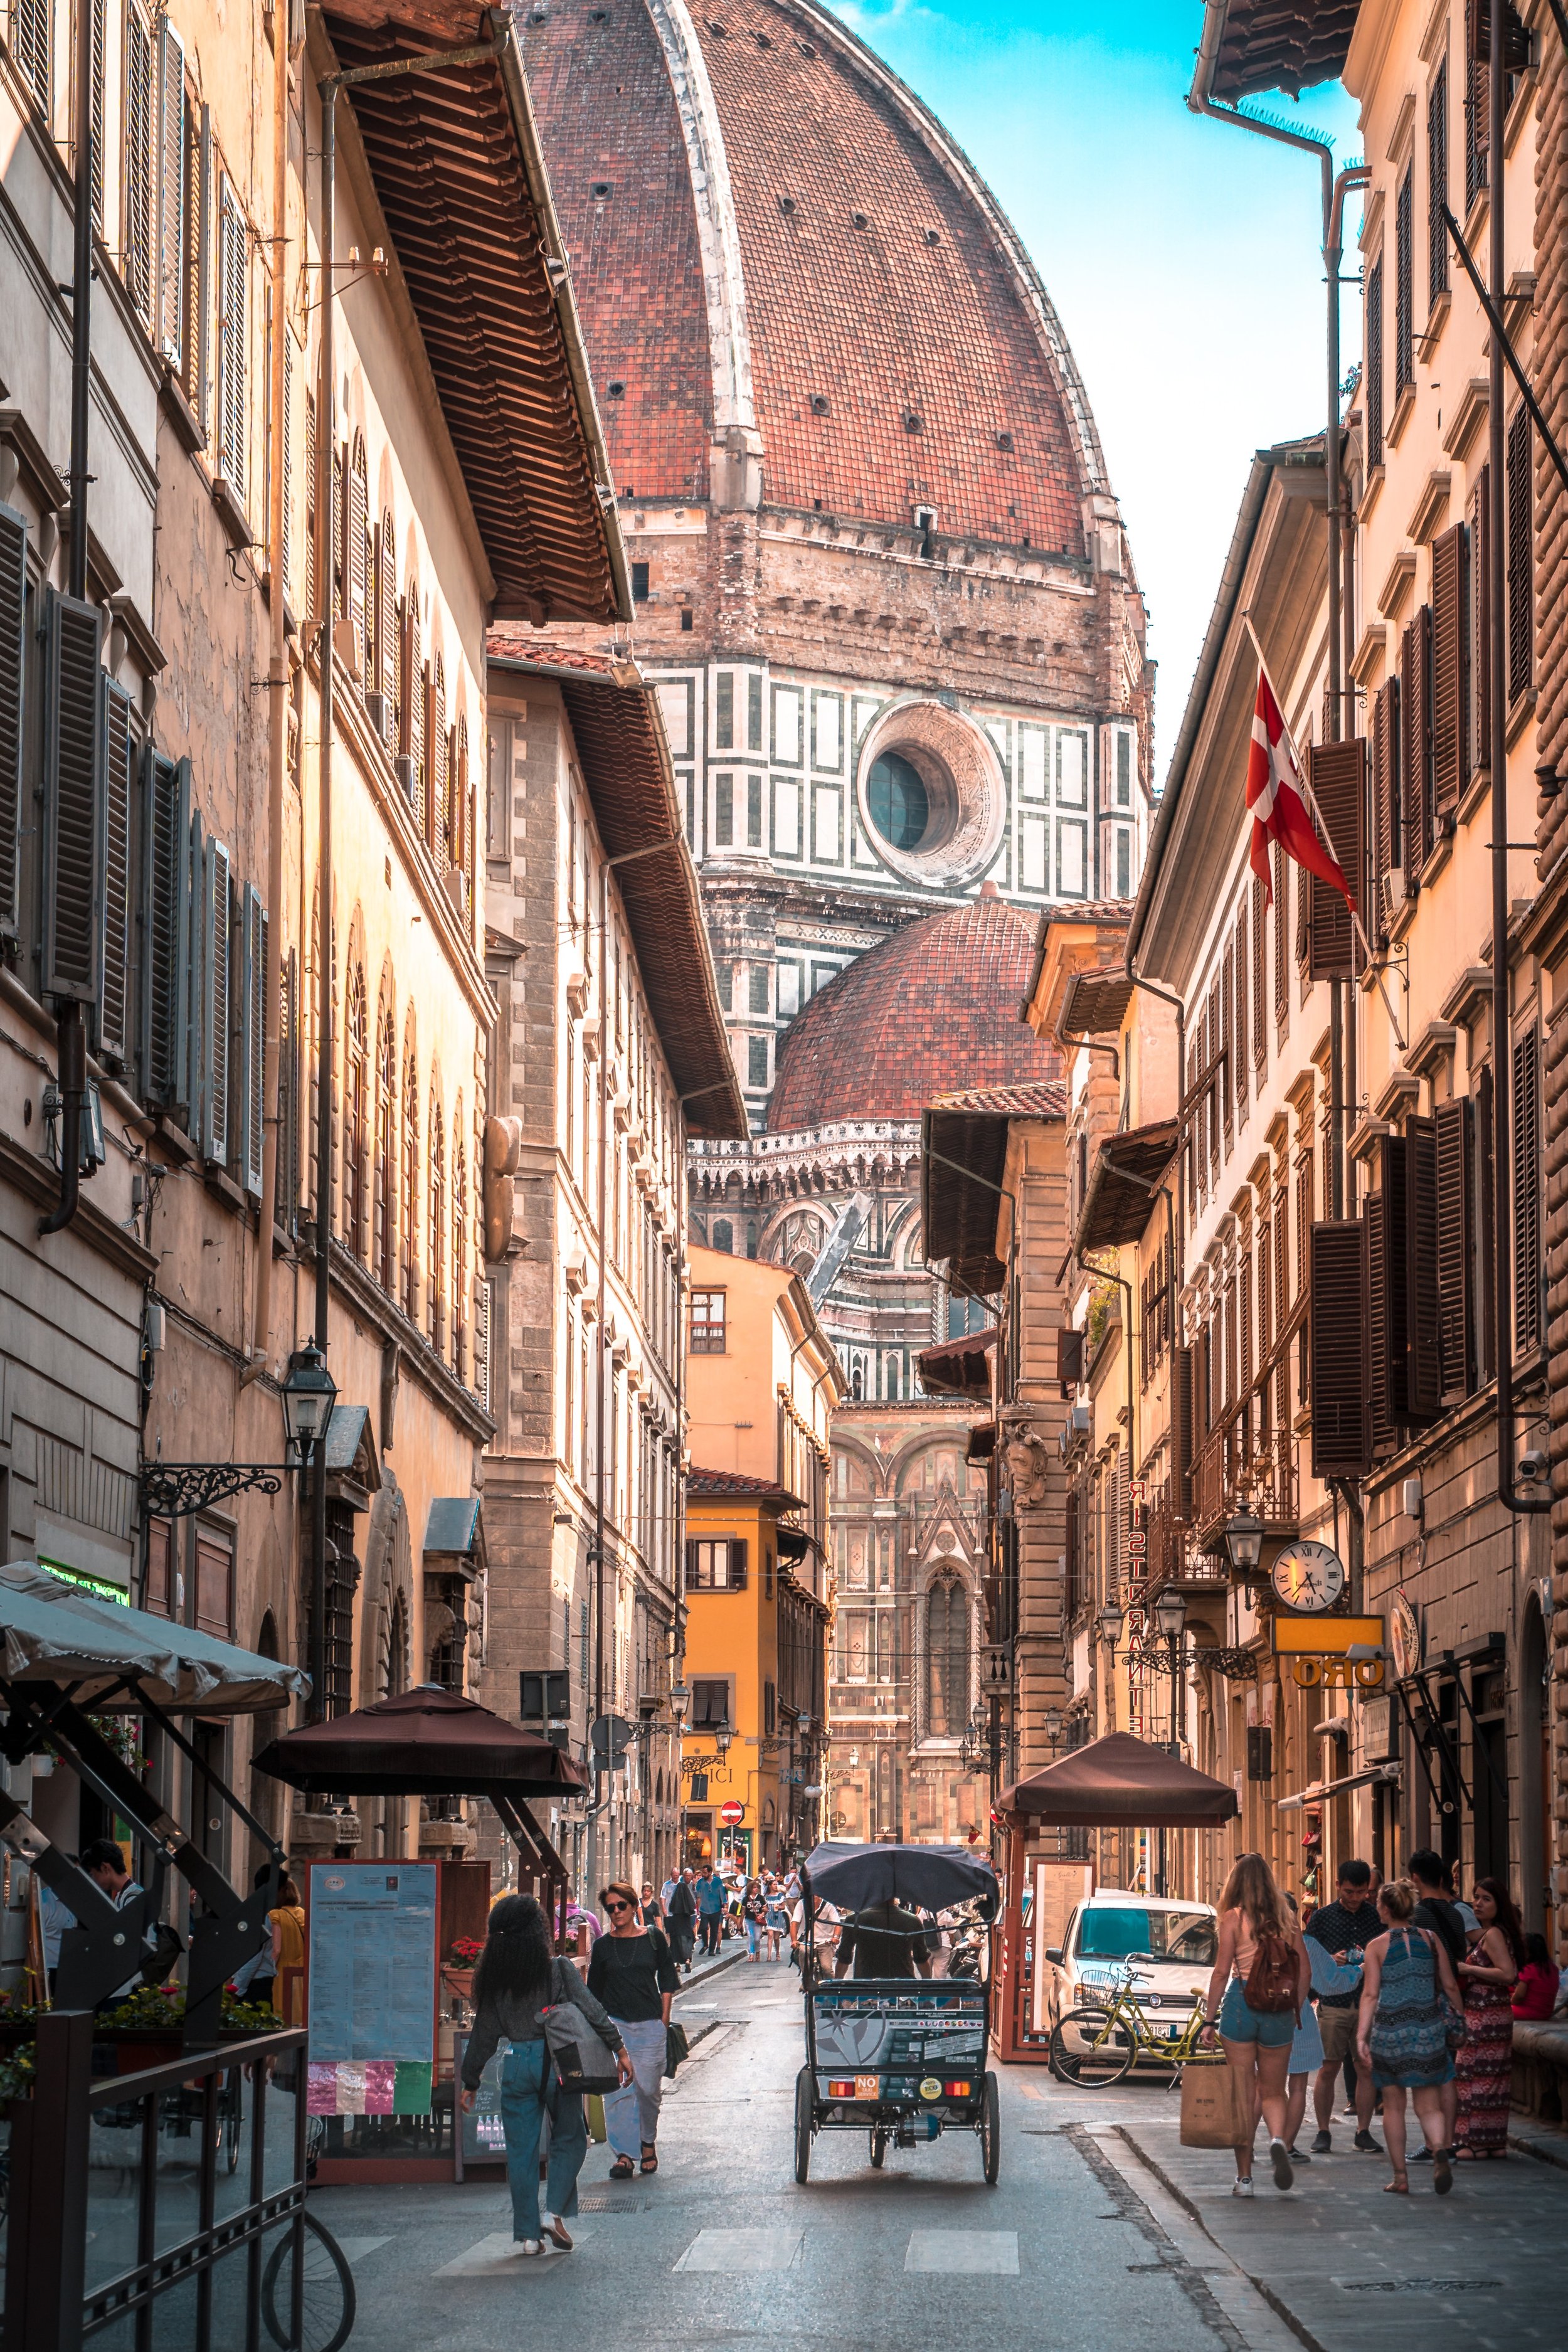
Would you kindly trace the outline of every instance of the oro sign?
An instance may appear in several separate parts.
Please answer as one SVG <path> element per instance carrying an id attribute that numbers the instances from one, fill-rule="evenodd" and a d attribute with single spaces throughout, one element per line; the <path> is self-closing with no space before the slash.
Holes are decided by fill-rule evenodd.
<path id="1" fill-rule="evenodd" d="M 721 1822 L 726 1826 L 735 1827 L 743 1821 L 745 1807 L 740 1801 L 730 1799 L 720 1807 L 719 1816 Z"/>

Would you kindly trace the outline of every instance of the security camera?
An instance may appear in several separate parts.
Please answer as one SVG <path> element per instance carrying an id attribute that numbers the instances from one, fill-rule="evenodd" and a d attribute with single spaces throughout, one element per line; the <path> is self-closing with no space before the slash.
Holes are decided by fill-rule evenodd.
<path id="1" fill-rule="evenodd" d="M 1549 1456 L 1542 1451 L 1531 1450 L 1521 1454 L 1518 1467 L 1518 1477 L 1521 1483 L 1536 1484 L 1547 1482 L 1550 1473 Z"/>

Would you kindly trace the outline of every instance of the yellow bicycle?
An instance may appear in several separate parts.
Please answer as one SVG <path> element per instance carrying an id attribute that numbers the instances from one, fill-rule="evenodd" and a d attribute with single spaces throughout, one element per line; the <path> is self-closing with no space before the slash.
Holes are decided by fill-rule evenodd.
<path id="1" fill-rule="evenodd" d="M 1200 2048 L 1200 2037 L 1205 2028 L 1205 1996 L 1201 1988 L 1192 1988 L 1192 2008 L 1184 2023 L 1162 2007 L 1161 1995 L 1149 1995 L 1147 2007 L 1133 1988 L 1136 1981 L 1150 1979 L 1130 1963 L 1121 1979 L 1111 1988 L 1106 2002 L 1078 2005 L 1058 2021 L 1050 2037 L 1050 2067 L 1062 2082 L 1095 2089 L 1123 2081 L 1141 2057 L 1180 2070 L 1187 2063 L 1223 2063 L 1223 2053 Z"/>

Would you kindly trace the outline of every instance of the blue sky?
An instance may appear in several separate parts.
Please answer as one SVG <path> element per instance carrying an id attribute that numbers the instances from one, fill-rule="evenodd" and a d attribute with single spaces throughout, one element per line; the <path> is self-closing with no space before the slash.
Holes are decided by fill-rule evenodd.
<path id="1" fill-rule="evenodd" d="M 1319 169 L 1313 158 L 1190 113 L 1184 103 L 1203 16 L 1202 0 L 1088 10 L 1046 0 L 994 0 L 979 11 L 956 0 L 838 0 L 838 13 L 938 114 L 974 162 L 1029 247 L 1079 361 L 1151 614 L 1150 649 L 1158 661 L 1156 777 L 1174 741 L 1253 450 L 1272 441 L 1320 429 L 1325 398 Z M 1333 138 L 1337 164 L 1360 155 L 1352 103 L 1331 84 L 1292 103 L 1280 95 L 1266 110 Z M 1352 289 L 1342 297 L 1346 365 L 1358 346 L 1357 300 Z M 1347 268 L 1356 267 L 1354 207 L 1347 209 Z"/>

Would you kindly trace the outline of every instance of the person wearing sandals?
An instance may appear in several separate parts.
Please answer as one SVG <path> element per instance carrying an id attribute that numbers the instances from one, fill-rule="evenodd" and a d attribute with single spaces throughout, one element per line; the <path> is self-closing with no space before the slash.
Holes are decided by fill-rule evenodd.
<path id="1" fill-rule="evenodd" d="M 1406 2158 L 1406 2091 L 1410 2092 L 1432 2163 L 1435 2192 L 1446 2196 L 1454 2181 L 1447 2146 L 1442 2086 L 1454 2077 L 1444 1996 L 1457 2014 L 1461 2000 L 1452 1964 L 1437 1933 L 1411 1924 L 1418 1895 L 1411 1881 L 1385 1882 L 1376 1898 L 1384 1930 L 1367 1943 L 1357 2027 L 1357 2055 L 1382 2095 L 1383 2129 L 1393 2174 L 1384 2193 L 1409 2194 Z"/>
<path id="2" fill-rule="evenodd" d="M 549 1931 L 540 1903 L 531 1895 L 509 1895 L 499 1900 L 489 1912 L 486 1942 L 475 1972 L 473 1993 L 476 2015 L 463 2060 L 460 2104 L 471 2111 L 485 2067 L 503 2039 L 510 2045 L 501 2065 L 501 2111 L 514 2227 L 513 2252 L 524 2257 L 573 2249 L 564 2219 L 576 2211 L 576 2180 L 588 2147 L 582 2096 L 561 2091 L 545 2040 L 542 2011 L 552 2004 L 573 2002 L 616 2054 L 622 2084 L 632 2080 L 632 2066 L 617 2029 L 566 1958 L 552 1956 Z M 540 2204 L 540 2138 L 544 2116 L 552 2122 L 544 2207 Z"/>
<path id="3" fill-rule="evenodd" d="M 1478 1925 L 1466 1958 L 1457 1963 L 1457 1974 L 1463 1984 L 1467 2038 L 1459 2055 L 1455 2145 L 1457 2155 L 1466 2161 L 1506 2158 L 1510 2105 L 1513 2025 L 1512 1991 L 1525 1956 L 1522 1924 L 1507 1885 L 1495 1876 L 1478 1879 L 1472 1890 L 1472 1906 Z"/>
<path id="4" fill-rule="evenodd" d="M 646 2175 L 658 2171 L 657 2137 L 672 1995 L 679 1989 L 679 1978 L 667 1938 L 659 1929 L 642 1927 L 637 1890 L 618 1881 L 602 1889 L 600 1899 L 610 1927 L 595 1946 L 588 1970 L 588 1989 L 606 2010 L 629 2058 L 633 2080 L 604 2098 L 605 2128 L 615 2157 L 608 2178 L 622 2181 L 634 2176 L 634 2151 L 640 2150 L 640 2170 Z"/>
<path id="5" fill-rule="evenodd" d="M 1340 1962 L 1311 1936 L 1309 1928 L 1302 1935 L 1310 1971 L 1310 1998 L 1304 2001 L 1288 2063 L 1288 2084 L 1286 2141 L 1293 2166 L 1311 2162 L 1311 2154 L 1299 2145 L 1310 2084 L 1325 2063 L 1322 2041 L 1314 1999 L 1325 1993 L 1340 1994 L 1359 1992 L 1363 1972 L 1360 1962 L 1349 1965 Z M 1298 1899 L 1287 1889 L 1283 1899 L 1299 1920 Z"/>
<path id="6" fill-rule="evenodd" d="M 1216 1957 L 1205 2003 L 1204 2045 L 1212 2050 L 1216 2025 L 1226 2059 L 1239 2084 L 1245 2114 L 1262 2114 L 1269 2137 L 1269 2157 L 1275 2186 L 1283 2192 L 1291 2187 L 1294 2176 L 1288 2143 L 1288 2068 L 1302 2008 L 1310 1986 L 1310 1966 L 1294 1914 L 1287 1907 L 1266 1858 L 1254 1853 L 1239 1856 L 1220 1895 Z M 1253 2133 L 1235 2151 L 1237 2175 L 1232 2195 L 1252 2198 Z"/>

